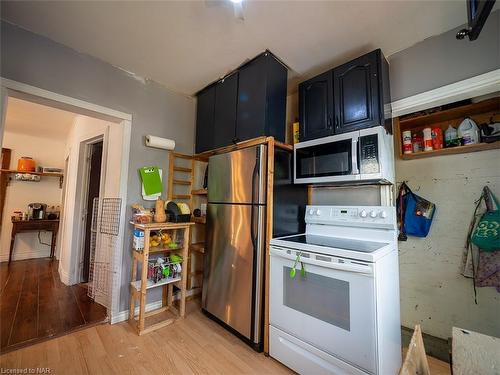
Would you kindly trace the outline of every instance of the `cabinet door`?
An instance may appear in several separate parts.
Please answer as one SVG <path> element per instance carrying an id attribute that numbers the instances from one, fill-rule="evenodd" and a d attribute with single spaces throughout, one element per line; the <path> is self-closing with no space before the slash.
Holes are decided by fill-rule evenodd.
<path id="1" fill-rule="evenodd" d="M 214 125 L 214 148 L 226 146 L 232 144 L 235 136 L 236 116 L 236 110 L 238 86 L 238 74 L 236 73 L 227 77 L 215 85 L 215 102 Z"/>
<path id="2" fill-rule="evenodd" d="M 238 109 L 236 131 L 236 140 L 241 141 L 251 139 L 266 134 L 266 90 L 267 80 L 266 57 L 261 56 L 240 69 L 239 74 L 238 103 Z"/>
<path id="3" fill-rule="evenodd" d="M 303 141 L 323 137 L 333 134 L 332 117 L 333 98 L 332 95 L 332 81 L 331 70 L 304 82 L 299 85 L 299 96 L 300 140 Z"/>
<path id="4" fill-rule="evenodd" d="M 196 128 L 196 143 L 195 152 L 199 153 L 213 149 L 214 114 L 215 96 L 215 86 L 211 86 L 197 94 L 197 105 Z"/>
<path id="5" fill-rule="evenodd" d="M 357 130 L 374 126 L 380 125 L 380 119 L 379 96 L 377 51 L 370 53 L 334 69 L 333 74 L 334 86 L 333 84 L 335 109 L 335 132 L 340 133 Z"/>

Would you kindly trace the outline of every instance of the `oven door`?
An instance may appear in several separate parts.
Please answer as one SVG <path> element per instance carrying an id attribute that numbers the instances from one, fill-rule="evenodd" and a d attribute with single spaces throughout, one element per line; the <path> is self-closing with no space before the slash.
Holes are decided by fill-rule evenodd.
<path id="1" fill-rule="evenodd" d="M 270 269 L 270 325 L 275 327 L 318 349 L 366 372 L 376 373 L 375 287 L 374 283 L 373 264 L 364 262 L 272 246 L 270 252 L 271 256 Z M 301 262 L 297 264 L 295 278 L 290 277 L 290 272 L 299 253 L 306 272 L 305 276 L 301 275 Z"/>
<path id="2" fill-rule="evenodd" d="M 354 181 L 359 179 L 357 144 L 359 132 L 352 132 L 340 135 L 332 136 L 300 143 L 295 145 L 294 150 L 294 183 L 313 183 L 336 182 Z"/>

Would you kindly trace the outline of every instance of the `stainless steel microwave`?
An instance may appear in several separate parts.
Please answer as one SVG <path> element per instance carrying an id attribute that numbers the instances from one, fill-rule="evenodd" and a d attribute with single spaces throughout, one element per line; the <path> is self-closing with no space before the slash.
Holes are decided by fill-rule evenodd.
<path id="1" fill-rule="evenodd" d="M 393 138 L 382 125 L 372 128 L 301 142 L 294 145 L 294 182 L 311 184 L 326 183 L 334 184 L 359 183 L 370 183 L 393 184 L 395 179 L 394 172 L 394 155 Z"/>

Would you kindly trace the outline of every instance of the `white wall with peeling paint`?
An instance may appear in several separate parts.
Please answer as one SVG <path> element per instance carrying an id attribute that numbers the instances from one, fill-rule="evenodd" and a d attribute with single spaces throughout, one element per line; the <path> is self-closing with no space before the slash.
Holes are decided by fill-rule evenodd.
<path id="1" fill-rule="evenodd" d="M 396 159 L 396 177 L 398 182 L 406 181 L 415 193 L 435 203 L 438 208 L 428 237 L 423 239 L 411 237 L 405 242 L 399 242 L 400 262 L 401 320 L 403 326 L 412 327 L 416 324 L 421 324 L 425 333 L 446 339 L 451 336 L 453 326 L 459 327 L 498 337 L 500 337 L 500 294 L 493 288 L 478 288 L 478 304 L 474 304 L 474 298 L 472 281 L 461 276 L 460 269 L 464 245 L 469 225 L 475 206 L 474 201 L 480 197 L 483 186 L 488 185 L 496 196 L 500 198 L 500 149 L 473 153 L 434 157 L 416 160 L 404 160 Z"/>

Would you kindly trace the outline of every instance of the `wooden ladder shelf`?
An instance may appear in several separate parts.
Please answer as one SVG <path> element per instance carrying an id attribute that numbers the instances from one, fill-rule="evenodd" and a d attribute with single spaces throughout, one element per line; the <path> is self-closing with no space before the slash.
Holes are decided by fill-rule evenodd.
<path id="1" fill-rule="evenodd" d="M 170 152 L 169 157 L 168 200 L 186 201 L 192 213 L 195 207 L 194 201 L 207 196 L 207 189 L 193 188 L 195 180 L 195 175 L 198 169 L 196 167 L 198 162 L 208 162 L 208 157 L 203 157 L 195 156 L 174 152 Z M 187 290 L 191 290 L 192 282 L 192 277 L 198 277 L 203 275 L 203 271 L 191 271 L 192 267 L 192 251 L 204 255 L 204 243 L 190 238 L 189 254 L 187 263 L 188 273 Z M 206 217 L 192 217 L 191 221 L 197 224 L 202 225 L 206 223 Z M 191 233 L 192 238 L 196 233 Z"/>

